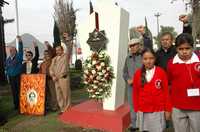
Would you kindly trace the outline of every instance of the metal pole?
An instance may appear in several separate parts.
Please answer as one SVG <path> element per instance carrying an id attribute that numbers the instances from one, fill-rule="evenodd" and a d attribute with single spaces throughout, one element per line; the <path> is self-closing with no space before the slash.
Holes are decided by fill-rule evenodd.
<path id="1" fill-rule="evenodd" d="M 18 7 L 18 2 L 19 1 L 15 0 L 16 12 L 16 23 L 17 31 L 17 35 L 19 35 L 19 20 Z"/>
<path id="2" fill-rule="evenodd" d="M 161 13 L 157 12 L 159 13 L 157 13 L 154 15 L 157 19 L 157 35 L 158 35 L 160 30 L 159 29 L 159 18 L 161 15 Z"/>
<path id="3" fill-rule="evenodd" d="M 18 2 L 19 1 L 15 0 L 15 4 L 16 12 L 16 23 L 17 33 L 17 37 L 19 34 L 19 20 L 18 7 Z M 18 51 L 18 39 L 16 39 L 16 48 Z"/>

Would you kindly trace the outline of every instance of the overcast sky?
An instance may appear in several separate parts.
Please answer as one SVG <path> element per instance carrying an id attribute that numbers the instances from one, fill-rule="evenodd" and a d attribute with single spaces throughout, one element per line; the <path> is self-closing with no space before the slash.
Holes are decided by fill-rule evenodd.
<path id="1" fill-rule="evenodd" d="M 113 0 L 118 2 L 119 6 L 127 10 L 130 14 L 130 27 L 139 25 L 144 24 L 144 19 L 146 15 L 148 22 L 149 29 L 153 32 L 153 36 L 157 34 L 157 27 L 155 13 L 159 12 L 162 14 L 160 18 L 160 25 L 169 26 L 174 26 L 177 32 L 180 33 L 182 30 L 182 24 L 178 20 L 178 15 L 186 13 L 184 3 L 180 0 L 171 4 L 171 0 Z M 53 18 L 54 10 L 53 8 L 54 4 L 54 0 L 18 0 L 19 14 L 20 30 L 20 34 L 29 33 L 33 35 L 37 38 L 42 42 L 46 40 L 52 42 L 53 40 L 52 31 L 53 33 Z M 86 20 L 89 13 L 89 0 L 74 0 L 74 7 L 80 9 L 77 14 L 77 24 L 81 23 L 85 18 Z M 5 0 L 11 4 L 5 6 L 3 10 L 3 14 L 4 18 L 15 18 L 15 0 Z M 10 42 L 15 38 L 16 34 L 16 22 L 9 24 L 8 23 L 5 27 L 6 42 Z M 96 0 L 91 0 L 95 5 Z"/>

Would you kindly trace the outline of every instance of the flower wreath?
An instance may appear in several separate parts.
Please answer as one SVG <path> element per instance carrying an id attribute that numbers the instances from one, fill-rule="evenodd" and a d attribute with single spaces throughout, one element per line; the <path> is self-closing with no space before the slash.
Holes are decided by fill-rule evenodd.
<path id="1" fill-rule="evenodd" d="M 106 98 L 111 96 L 111 91 L 112 81 L 114 77 L 113 68 L 110 64 L 110 57 L 103 51 L 98 52 L 93 52 L 92 55 L 87 58 L 84 63 L 84 83 L 89 94 L 89 98 L 98 100 L 102 100 Z"/>

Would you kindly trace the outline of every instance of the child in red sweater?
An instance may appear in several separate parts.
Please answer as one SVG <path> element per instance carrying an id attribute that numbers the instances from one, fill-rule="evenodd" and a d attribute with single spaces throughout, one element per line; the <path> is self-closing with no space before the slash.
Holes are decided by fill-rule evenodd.
<path id="1" fill-rule="evenodd" d="M 142 68 L 137 70 L 133 78 L 133 82 L 134 86 L 133 91 L 133 96 L 134 108 L 137 113 L 138 111 L 138 122 L 140 131 L 157 132 L 162 132 L 165 128 L 165 119 L 169 119 L 170 118 L 171 106 L 169 98 L 168 85 L 167 75 L 166 75 L 165 71 L 160 68 L 155 66 L 155 59 L 156 59 L 154 51 L 151 49 L 144 49 L 142 53 L 142 61 L 143 65 Z"/>
<path id="2" fill-rule="evenodd" d="M 193 39 L 191 35 L 189 34 L 184 33 L 179 35 L 176 39 L 175 44 L 177 50 L 177 54 L 173 59 L 168 62 L 168 76 L 171 87 L 171 91 L 170 93 L 173 109 L 172 114 L 172 118 L 175 130 L 175 132 L 200 132 L 200 61 L 199 56 L 196 55 L 193 51 Z"/>

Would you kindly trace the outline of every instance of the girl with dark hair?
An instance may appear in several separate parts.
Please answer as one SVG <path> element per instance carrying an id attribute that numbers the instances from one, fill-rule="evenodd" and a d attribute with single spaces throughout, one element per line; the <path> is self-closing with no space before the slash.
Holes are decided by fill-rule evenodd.
<path id="1" fill-rule="evenodd" d="M 142 52 L 142 64 L 143 64 L 142 68 L 137 70 L 133 78 L 134 89 L 133 90 L 133 99 L 135 111 L 138 112 L 138 123 L 140 131 L 157 132 L 163 132 L 165 128 L 165 119 L 168 120 L 170 119 L 171 106 L 169 98 L 168 85 L 168 83 L 167 76 L 164 70 L 156 66 L 155 65 L 156 56 L 154 51 L 151 49 L 144 49 Z"/>
<path id="2" fill-rule="evenodd" d="M 168 66 L 168 75 L 169 81 L 171 85 L 171 91 L 170 91 L 173 109 L 172 112 L 172 118 L 174 126 L 176 132 L 199 132 L 200 130 L 200 57 L 196 55 L 193 51 L 193 43 L 194 45 L 193 37 L 189 34 L 185 33 L 181 33 L 176 39 L 175 44 L 177 50 L 177 54 L 174 58 L 169 61 Z"/>

